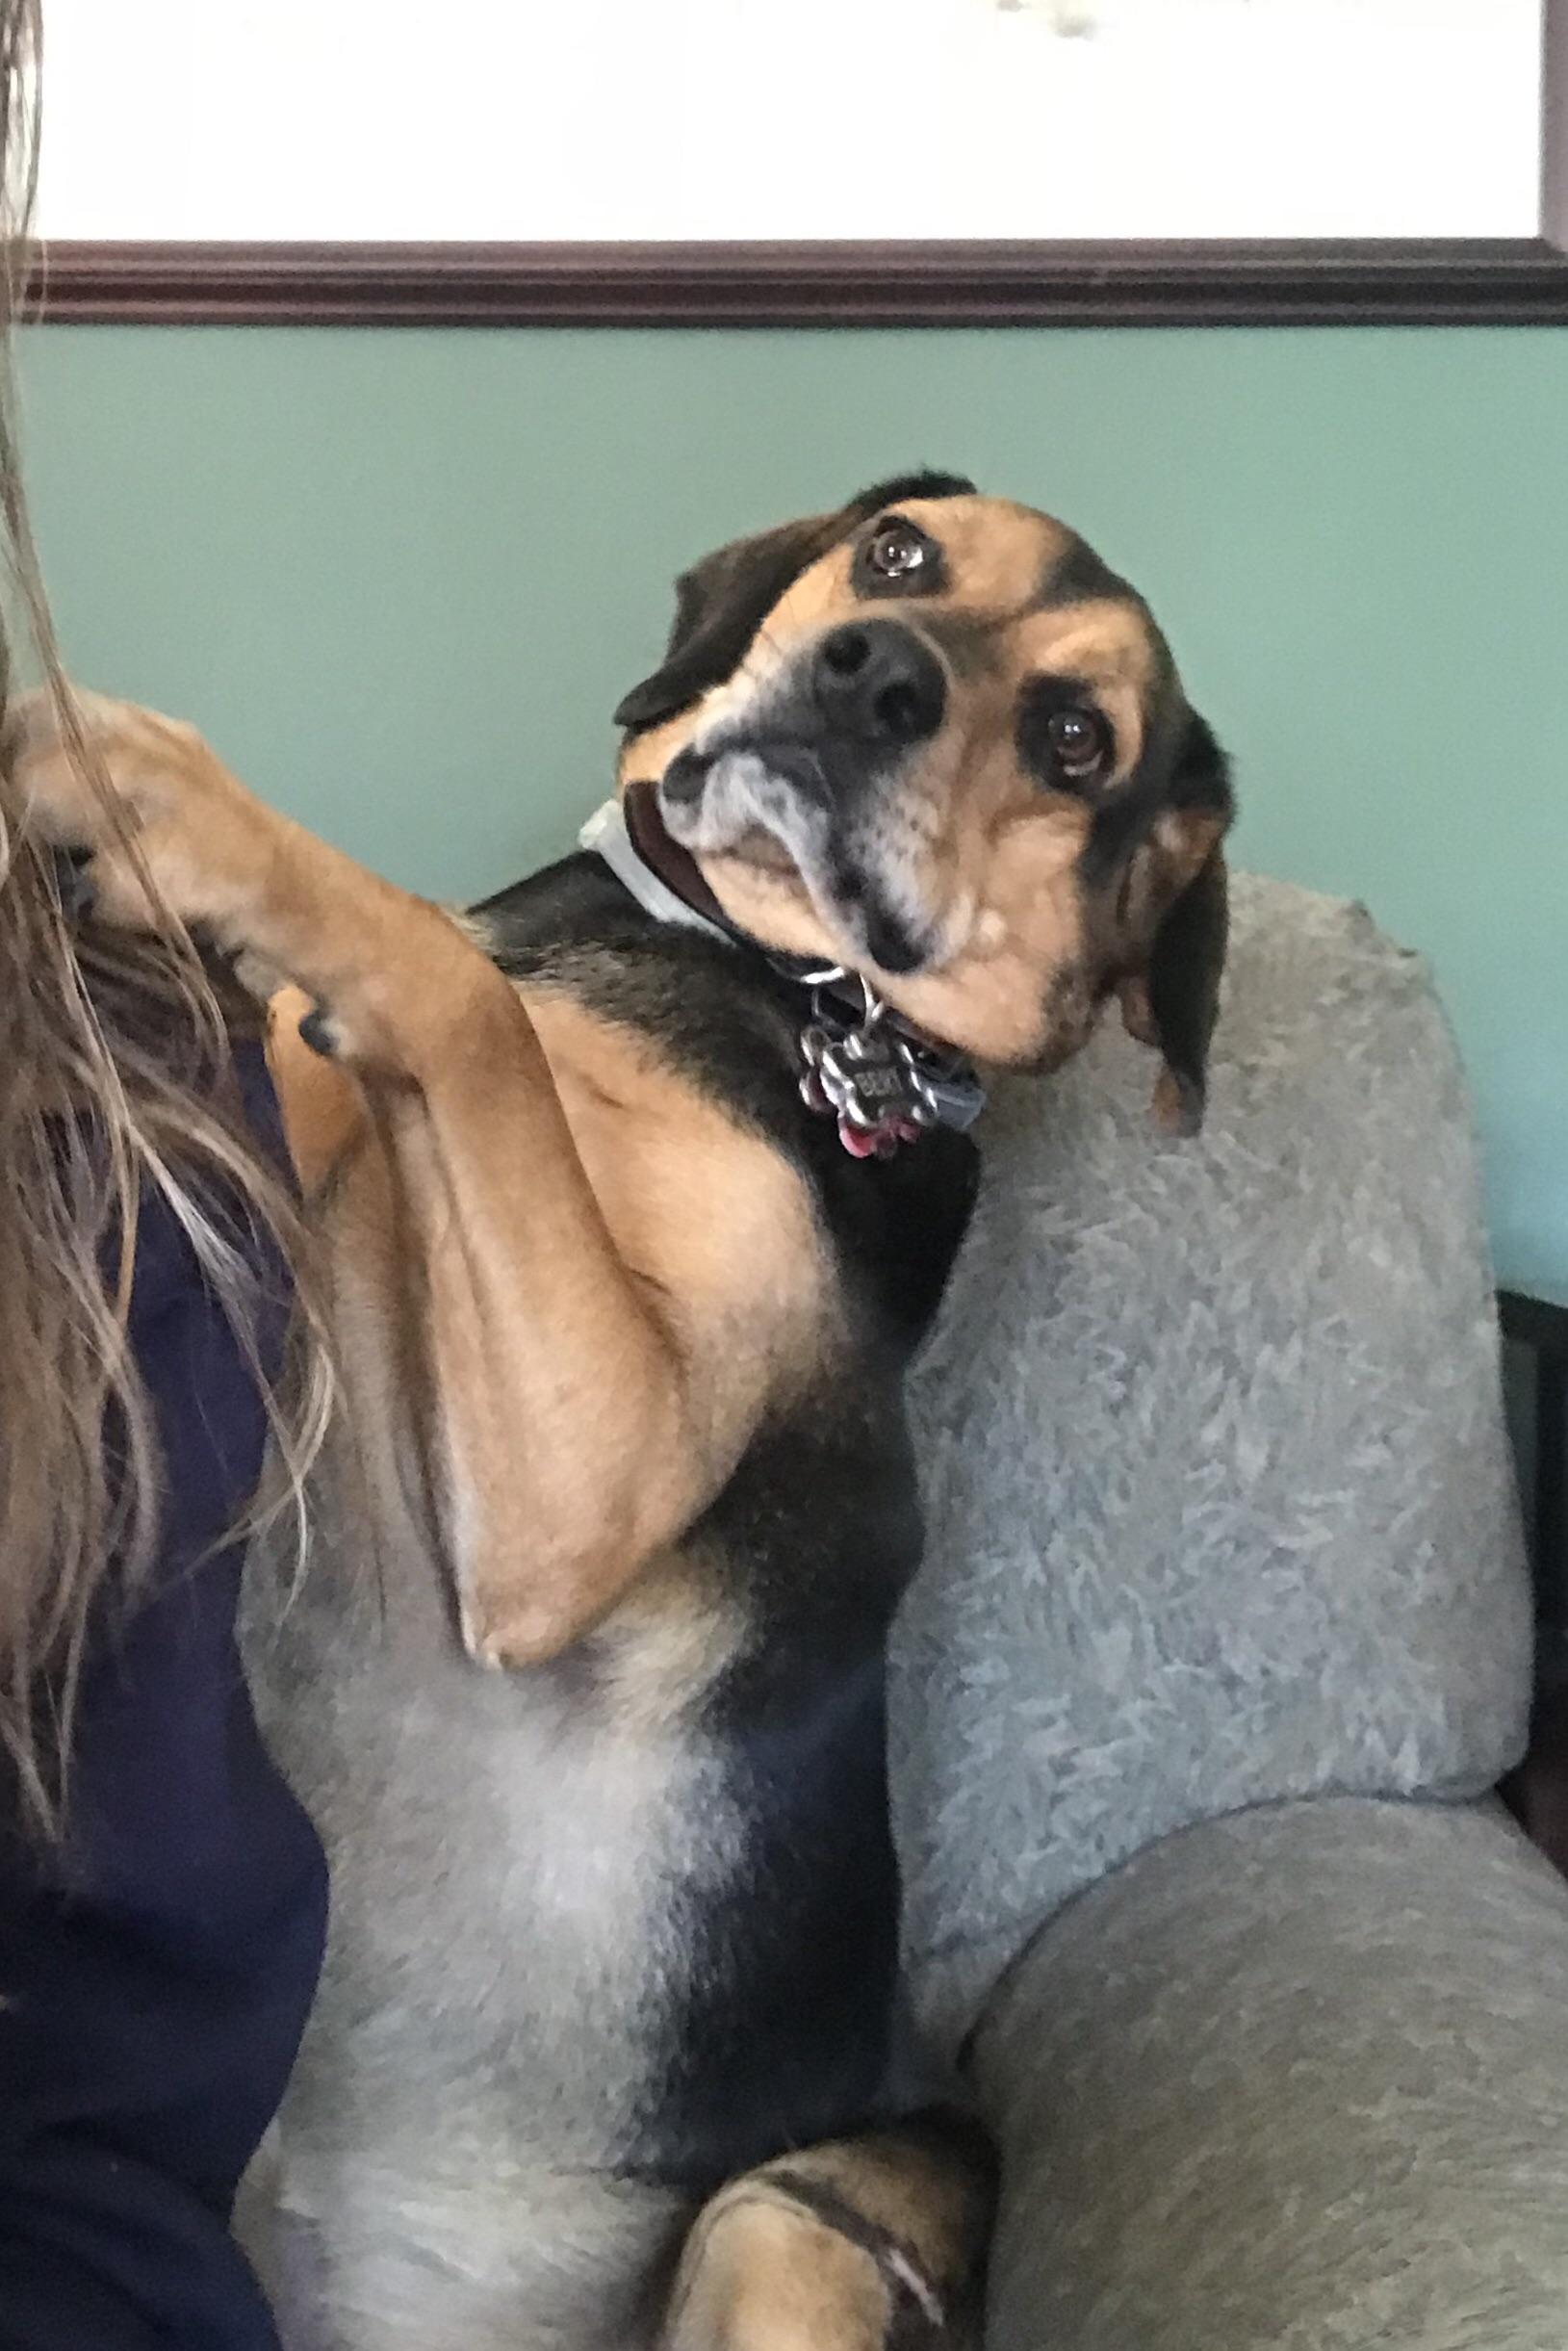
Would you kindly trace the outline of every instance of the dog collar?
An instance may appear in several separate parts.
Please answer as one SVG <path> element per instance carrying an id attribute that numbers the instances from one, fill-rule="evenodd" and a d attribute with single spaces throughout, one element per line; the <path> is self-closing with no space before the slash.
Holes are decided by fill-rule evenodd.
<path id="1" fill-rule="evenodd" d="M 843 966 L 819 966 L 768 952 L 731 923 L 694 860 L 671 839 L 659 818 L 653 786 L 638 783 L 596 811 L 579 833 L 579 846 L 600 857 L 627 891 L 655 919 L 698 931 L 731 947 L 763 953 L 774 971 L 809 991 L 809 1012 L 799 1033 L 801 1098 L 810 1111 L 835 1120 L 841 1146 L 855 1158 L 887 1158 L 938 1125 L 966 1132 L 985 1105 L 985 1092 L 970 1062 L 928 1038 L 888 1005 L 862 975 Z"/>

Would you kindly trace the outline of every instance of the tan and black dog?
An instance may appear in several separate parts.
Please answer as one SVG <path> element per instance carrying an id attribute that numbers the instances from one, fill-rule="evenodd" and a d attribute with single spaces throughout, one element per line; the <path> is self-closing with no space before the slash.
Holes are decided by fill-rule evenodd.
<path id="1" fill-rule="evenodd" d="M 117 705 L 87 705 L 157 891 L 221 948 L 294 984 L 274 1019 L 274 1063 L 299 1174 L 318 1203 L 347 1407 L 315 1485 L 310 1569 L 291 1608 L 254 1560 L 250 1650 L 263 1719 L 329 1849 L 334 1911 L 326 1976 L 282 2120 L 276 2259 L 289 2342 L 317 2351 L 853 2351 L 951 2338 L 985 2232 L 987 2163 L 964 2126 L 919 2105 L 894 2052 L 896 1883 L 884 1783 L 883 1644 L 920 1543 L 901 1377 L 944 1285 L 975 1188 L 970 1062 L 1047 1069 L 1081 1045 L 1108 997 L 1160 1051 L 1166 1122 L 1195 1121 L 1223 951 L 1225 765 L 1142 600 L 1062 526 L 926 475 L 721 552 L 684 579 L 667 661 L 622 705 L 624 828 L 460 920 L 380 881 L 253 799 L 187 728 Z M 37 720 L 25 770 L 55 839 L 90 853 L 98 919 L 144 919 L 143 884 Z"/>

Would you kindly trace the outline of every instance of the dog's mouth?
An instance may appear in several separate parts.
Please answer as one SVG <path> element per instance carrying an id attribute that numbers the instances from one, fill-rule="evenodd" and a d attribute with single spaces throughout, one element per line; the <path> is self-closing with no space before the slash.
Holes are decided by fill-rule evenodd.
<path id="1" fill-rule="evenodd" d="M 868 775 L 846 747 L 750 735 L 703 747 L 689 746 L 673 759 L 658 787 L 658 812 L 671 837 L 697 859 L 736 859 L 760 875 L 799 883 L 841 961 L 901 975 L 936 969 L 949 953 L 943 925 L 926 902 L 916 875 L 915 846 L 898 816 L 896 793 L 886 776 Z"/>

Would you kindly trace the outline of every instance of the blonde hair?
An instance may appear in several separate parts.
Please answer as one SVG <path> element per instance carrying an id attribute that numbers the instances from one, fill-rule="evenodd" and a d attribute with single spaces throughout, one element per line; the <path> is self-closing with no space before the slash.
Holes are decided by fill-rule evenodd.
<path id="1" fill-rule="evenodd" d="M 36 1838 L 59 1837 L 65 1823 L 72 1742 L 85 1663 L 114 1609 L 134 1604 L 157 1565 L 164 1471 L 150 1406 L 130 1350 L 128 1327 L 139 1216 L 157 1198 L 175 1217 L 258 1380 L 262 1289 L 280 1252 L 304 1298 L 290 1380 L 275 1389 L 263 1381 L 274 1435 L 275 1487 L 257 1512 L 297 1500 L 325 1419 L 329 1387 L 300 1222 L 287 1180 L 245 1129 L 229 1050 L 235 1023 L 257 1020 L 209 969 L 182 926 L 169 917 L 145 938 L 74 925 L 55 855 L 36 837 L 0 761 L 0 1811 Z M 0 515 L 13 622 L 0 640 L 0 713 L 13 689 L 16 646 L 30 654 L 71 756 L 114 820 L 109 782 L 76 717 L 52 629 L 20 486 L 13 387 L 7 350 L 0 350 Z M 39 0 L 0 0 L 0 184 L 4 204 L 4 332 L 13 315 L 35 182 Z"/>

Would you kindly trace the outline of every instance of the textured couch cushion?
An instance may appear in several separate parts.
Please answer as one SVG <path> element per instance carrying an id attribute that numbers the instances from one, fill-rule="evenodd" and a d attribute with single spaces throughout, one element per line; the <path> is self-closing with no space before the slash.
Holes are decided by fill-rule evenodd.
<path id="1" fill-rule="evenodd" d="M 975 2050 L 978 2083 L 1004 2154 L 1004 2186 L 986 2351 L 1563 2351 L 1568 2317 L 1568 1889 L 1507 1823 L 1478 1808 L 1342 1799 L 1255 1811 L 1170 1840 L 1100 1886 L 1041 1934 L 989 2012 Z"/>
<path id="2" fill-rule="evenodd" d="M 1362 911 L 1273 883 L 1241 878 L 1207 1126 L 1197 1142 L 1162 1141 L 1147 1115 L 1154 1063 L 1109 1020 L 1090 1052 L 1051 1082 L 1009 1081 L 986 1119 L 987 1177 L 976 1226 L 913 1392 L 928 1478 L 930 1547 L 894 1647 L 893 1760 L 915 2002 L 940 2043 L 956 2048 L 1001 1970 L 1056 1907 L 1148 1842 L 1198 1819 L 1313 1792 L 1465 1796 L 1485 1788 L 1521 1749 L 1529 1690 L 1529 1602 L 1499 1396 L 1490 1276 L 1480 1231 L 1474 1133 L 1452 1043 L 1422 963 L 1387 943 Z"/>

